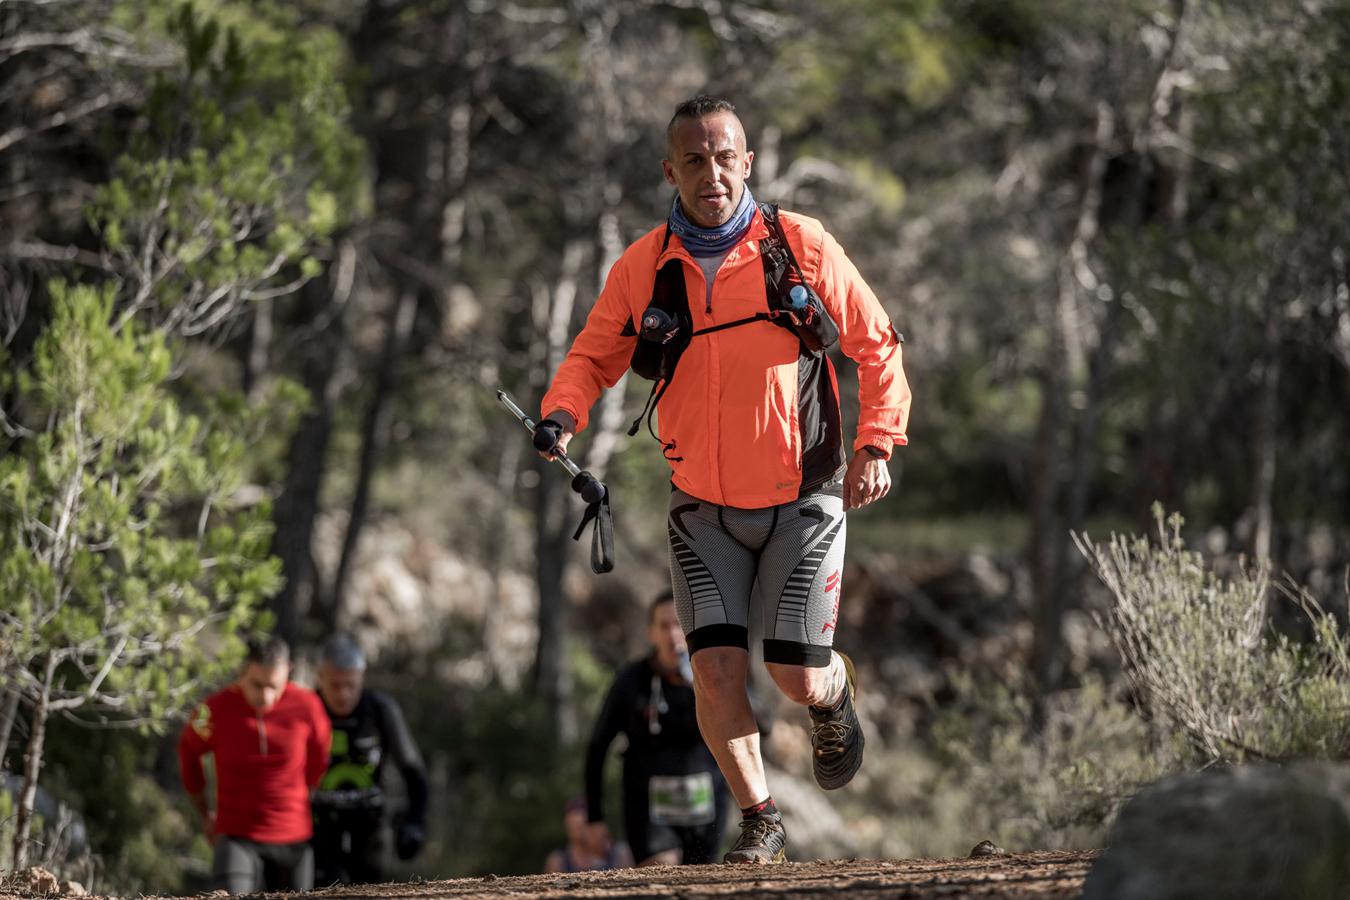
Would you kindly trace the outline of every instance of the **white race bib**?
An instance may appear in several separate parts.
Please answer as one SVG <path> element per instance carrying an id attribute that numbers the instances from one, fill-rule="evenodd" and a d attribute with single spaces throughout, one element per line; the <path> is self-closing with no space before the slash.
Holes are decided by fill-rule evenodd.
<path id="1" fill-rule="evenodd" d="M 708 771 L 685 775 L 663 776 L 652 776 L 649 782 L 650 820 L 653 824 L 673 826 L 693 826 L 711 824 L 715 818 L 715 801 L 712 775 Z"/>

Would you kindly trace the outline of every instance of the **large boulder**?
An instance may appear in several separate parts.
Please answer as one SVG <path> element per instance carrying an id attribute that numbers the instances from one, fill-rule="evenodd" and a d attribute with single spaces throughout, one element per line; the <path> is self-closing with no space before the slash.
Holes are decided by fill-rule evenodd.
<path id="1" fill-rule="evenodd" d="M 1085 886 L 1083 900 L 1193 900 L 1197 898 L 1342 900 L 1350 895 L 1350 767 L 1325 763 L 1258 764 L 1166 778 L 1141 792 L 1126 804 L 1108 837 L 1108 847 L 1091 870 Z"/>

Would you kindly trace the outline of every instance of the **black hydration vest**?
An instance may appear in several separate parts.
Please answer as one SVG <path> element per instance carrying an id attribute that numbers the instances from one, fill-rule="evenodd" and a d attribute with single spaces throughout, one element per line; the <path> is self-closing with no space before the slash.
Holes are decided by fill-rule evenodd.
<path id="1" fill-rule="evenodd" d="M 764 271 L 766 310 L 749 317 L 695 331 L 685 285 L 682 259 L 673 258 L 657 269 L 652 298 L 639 329 L 630 318 L 620 334 L 639 337 L 629 365 L 637 375 L 654 383 L 645 406 L 627 433 L 635 436 L 645 417 L 651 432 L 650 419 L 675 374 L 681 356 L 694 337 L 764 321 L 792 330 L 799 339 L 798 380 L 798 409 L 802 448 L 802 492 L 826 482 L 844 463 L 840 414 L 824 351 L 838 343 L 839 329 L 796 261 L 781 224 L 777 204 L 760 203 L 759 208 L 770 233 L 758 243 Z M 683 458 L 671 455 L 676 443 L 662 441 L 664 455 L 673 462 Z M 667 225 L 662 247 L 663 253 L 672 233 Z"/>
<path id="2" fill-rule="evenodd" d="M 658 270 L 648 311 L 657 310 L 665 314 L 660 336 L 649 334 L 653 324 L 645 314 L 641 332 L 629 318 L 622 332 L 622 336 L 640 336 L 629 366 L 639 376 L 652 381 L 670 381 L 680 357 L 693 337 L 766 320 L 797 333 L 805 352 L 820 354 L 838 341 L 838 329 L 798 266 L 780 222 L 777 205 L 764 203 L 758 207 L 771 233 L 759 242 L 766 287 L 766 310 L 753 316 L 694 331 L 686 292 L 681 259 L 671 259 Z M 668 246 L 671 232 L 667 226 L 661 252 Z M 795 302 L 794 295 L 805 298 L 805 302 Z"/>
<path id="3" fill-rule="evenodd" d="M 373 691 L 365 690 L 351 713 L 343 717 L 332 717 L 332 735 L 329 766 L 316 789 L 313 800 L 315 810 L 330 815 L 360 812 L 377 813 L 383 809 L 385 800 L 381 784 L 381 773 L 385 752 L 386 730 L 382 707 Z"/>

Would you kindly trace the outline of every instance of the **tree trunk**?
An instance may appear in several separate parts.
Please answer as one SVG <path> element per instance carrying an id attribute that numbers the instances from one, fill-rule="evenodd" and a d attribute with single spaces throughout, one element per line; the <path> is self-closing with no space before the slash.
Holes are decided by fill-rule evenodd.
<path id="1" fill-rule="evenodd" d="M 497 501 L 493 506 L 484 534 L 485 541 L 481 549 L 492 584 L 492 595 L 489 602 L 498 606 L 502 600 L 502 577 L 509 536 L 509 512 L 515 505 L 521 454 L 526 445 L 520 434 L 512 434 L 504 441 L 496 479 Z M 505 668 L 500 637 L 503 617 L 490 615 L 484 618 L 482 642 L 494 682 L 499 683 Z"/>
<path id="2" fill-rule="evenodd" d="M 1125 299 L 1090 266 L 1092 246 L 1100 230 L 1101 205 L 1108 153 L 1117 142 L 1117 113 L 1106 101 L 1099 101 L 1092 150 L 1084 172 L 1079 214 L 1073 239 L 1060 269 L 1060 327 L 1066 351 L 1067 378 L 1057 399 L 1065 404 L 1060 416 L 1046 424 L 1047 430 L 1072 421 L 1072 452 L 1067 469 L 1045 475 L 1057 482 L 1038 497 L 1040 505 L 1062 502 L 1061 519 L 1042 510 L 1035 533 L 1039 546 L 1033 580 L 1038 589 L 1032 668 L 1042 695 L 1058 685 L 1063 671 L 1062 621 L 1081 568 L 1067 535 L 1083 528 L 1096 469 L 1100 408 L 1115 365 L 1115 344 L 1124 325 Z M 1181 52 L 1191 13 L 1190 0 L 1173 0 L 1174 16 L 1167 50 L 1153 82 L 1147 114 L 1127 136 L 1135 163 L 1125 191 L 1125 206 L 1119 227 L 1130 231 L 1142 227 L 1153 175 L 1152 136 L 1175 111 Z M 1085 354 L 1071 331 L 1078 326 L 1077 316 L 1070 313 L 1084 296 L 1092 306 L 1097 339 L 1090 352 Z M 1069 402 L 1074 383 L 1082 385 L 1074 402 Z"/>
<path id="3" fill-rule="evenodd" d="M 1081 185 L 1081 201 L 1073 238 L 1060 265 L 1056 303 L 1051 318 L 1050 347 L 1042 376 L 1042 412 L 1037 434 L 1037 465 L 1034 477 L 1031 567 L 1035 609 L 1033 624 L 1032 673 L 1042 696 L 1058 683 L 1062 661 L 1062 622 L 1065 606 L 1064 587 L 1061 581 L 1062 558 L 1068 544 L 1068 511 L 1060 505 L 1067 498 L 1069 487 L 1065 480 L 1063 427 L 1070 417 L 1070 383 L 1082 376 L 1083 354 L 1077 310 L 1081 289 L 1096 280 L 1089 264 L 1089 247 L 1098 232 L 1103 177 L 1115 123 L 1114 111 L 1103 101 L 1098 106 L 1091 151 L 1084 164 Z"/>
<path id="4" fill-rule="evenodd" d="M 564 474 L 555 465 L 534 457 L 540 478 L 536 494 L 536 579 L 539 593 L 538 632 L 533 684 L 535 693 L 545 699 L 555 737 L 563 745 L 576 738 L 577 728 L 571 708 L 572 678 L 566 655 L 567 618 L 566 599 L 562 581 L 566 566 L 569 537 L 566 511 L 570 490 Z"/>
<path id="5" fill-rule="evenodd" d="M 250 335 L 244 370 L 244 392 L 251 400 L 255 398 L 264 383 L 269 370 L 274 330 L 274 300 L 264 299 L 255 302 L 252 307 Z"/>
<path id="6" fill-rule="evenodd" d="M 6 772 L 6 759 L 13 725 L 17 717 L 20 695 L 17 687 L 12 687 L 0 694 L 3 699 L 0 708 L 0 773 Z"/>
<path id="7" fill-rule="evenodd" d="M 18 871 L 28 866 L 28 839 L 44 749 L 45 731 L 51 687 L 56 667 L 56 658 L 49 655 L 42 685 L 31 710 L 29 735 L 24 758 L 25 767 L 19 805 L 16 816 L 12 850 L 13 870 Z"/>
<path id="8" fill-rule="evenodd" d="M 338 258 L 326 279 L 313 279 L 301 291 L 305 323 L 318 326 L 317 335 L 305 344 L 305 358 L 302 363 L 302 379 L 311 396 L 312 408 L 302 419 L 288 451 L 287 481 L 273 513 L 276 528 L 271 550 L 282 562 L 285 583 L 272 601 L 277 634 L 292 644 L 299 638 L 302 613 L 314 596 L 316 580 L 311 547 L 335 409 L 341 385 L 339 373 L 346 340 L 344 312 L 352 287 L 355 251 L 348 240 L 340 243 Z"/>
<path id="9" fill-rule="evenodd" d="M 362 447 L 347 527 L 327 607 L 327 625 L 330 632 L 345 625 L 345 589 L 368 508 L 370 488 L 374 472 L 388 444 L 391 412 L 389 402 L 394 386 L 397 367 L 409 342 L 416 314 L 418 295 L 414 289 L 406 288 L 392 308 L 370 402 L 362 426 Z"/>
<path id="10" fill-rule="evenodd" d="M 1031 516 L 1028 550 L 1028 561 L 1033 597 L 1033 638 L 1031 667 L 1034 680 L 1038 686 L 1046 686 L 1051 682 L 1060 639 L 1060 610 L 1054 602 L 1054 543 L 1063 539 L 1057 512 L 1061 490 L 1063 462 L 1062 434 L 1065 400 L 1064 374 L 1058 363 L 1062 358 L 1052 350 L 1039 378 L 1041 401 L 1033 451 L 1030 500 Z"/>
<path id="11" fill-rule="evenodd" d="M 1063 670 L 1062 638 L 1059 628 L 1082 569 L 1082 559 L 1067 539 L 1068 535 L 1083 530 L 1087 512 L 1090 490 L 1095 480 L 1098 454 L 1098 422 L 1103 396 L 1114 367 L 1115 338 L 1122 325 L 1123 300 L 1116 298 L 1107 314 L 1098 343 L 1088 358 L 1088 376 L 1075 428 L 1074 446 L 1068 470 L 1068 480 L 1064 494 L 1064 514 L 1059 539 L 1054 545 L 1055 565 L 1049 585 L 1051 599 L 1046 605 L 1047 617 L 1054 616 L 1055 623 L 1046 622 L 1046 651 L 1050 658 L 1044 659 L 1038 673 L 1045 678 L 1047 687 L 1058 684 Z M 1053 652 L 1049 650 L 1051 642 L 1057 647 Z"/>
<path id="12" fill-rule="evenodd" d="M 566 566 L 570 535 L 567 524 L 570 490 L 567 478 L 555 465 L 535 457 L 540 479 L 536 495 L 535 521 L 536 543 L 536 578 L 539 592 L 538 633 L 534 671 L 534 690 L 546 699 L 556 737 L 565 744 L 576 736 L 576 724 L 571 708 L 571 674 L 566 657 L 567 621 L 562 581 Z M 558 280 L 551 291 L 541 287 L 536 294 L 533 313 L 536 333 L 547 336 L 538 371 L 540 384 L 547 380 L 557 369 L 565 355 L 570 335 L 570 325 L 581 274 L 591 247 L 588 240 L 572 240 L 564 248 Z"/>
<path id="13" fill-rule="evenodd" d="M 1251 547 L 1252 557 L 1258 561 L 1269 560 L 1271 551 L 1273 526 L 1273 496 L 1276 472 L 1276 458 L 1278 415 L 1279 411 L 1278 396 L 1281 367 L 1279 355 L 1279 333 L 1275 303 L 1267 302 L 1258 399 L 1256 404 L 1253 440 L 1253 463 L 1252 502 L 1253 520 Z"/>

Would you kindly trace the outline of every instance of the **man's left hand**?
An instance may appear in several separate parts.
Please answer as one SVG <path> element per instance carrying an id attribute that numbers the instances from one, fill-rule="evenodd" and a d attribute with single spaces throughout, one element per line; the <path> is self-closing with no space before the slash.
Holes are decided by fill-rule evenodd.
<path id="1" fill-rule="evenodd" d="M 848 465 L 843 484 L 844 492 L 843 497 L 845 510 L 860 508 L 885 497 L 889 491 L 892 483 L 886 460 L 874 456 L 865 449 L 859 449 L 854 454 Z"/>

